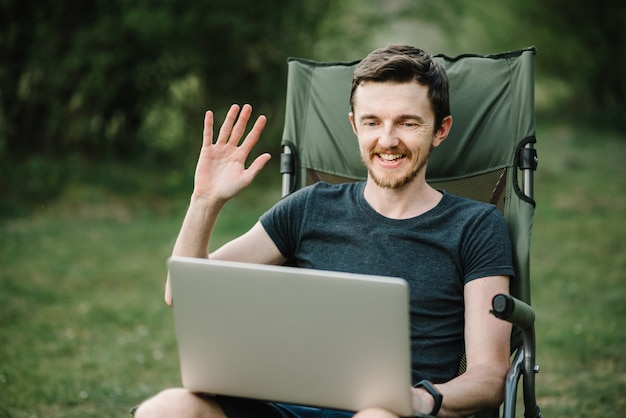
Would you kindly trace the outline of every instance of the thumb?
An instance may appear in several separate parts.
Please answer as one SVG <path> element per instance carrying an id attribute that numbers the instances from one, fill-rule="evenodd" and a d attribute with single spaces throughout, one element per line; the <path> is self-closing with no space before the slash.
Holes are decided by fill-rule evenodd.
<path id="1" fill-rule="evenodd" d="M 256 158 L 250 165 L 246 171 L 250 174 L 250 181 L 255 177 L 256 177 L 269 161 L 271 159 L 271 155 L 268 153 L 264 153 Z"/>

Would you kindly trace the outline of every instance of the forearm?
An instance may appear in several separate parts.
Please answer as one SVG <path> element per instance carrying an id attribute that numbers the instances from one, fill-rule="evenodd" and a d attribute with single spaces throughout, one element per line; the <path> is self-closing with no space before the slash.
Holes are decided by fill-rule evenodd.
<path id="1" fill-rule="evenodd" d="M 207 258 L 209 253 L 209 241 L 217 219 L 219 212 L 223 206 L 224 202 L 212 201 L 192 195 L 191 200 L 173 249 L 172 255 L 179 256 Z"/>
<path id="2" fill-rule="evenodd" d="M 219 213 L 224 203 L 217 201 L 212 201 L 192 195 L 190 203 L 172 252 L 172 256 L 180 256 L 202 258 L 208 258 L 209 254 L 209 241 Z M 165 291 L 165 300 L 168 305 L 172 305 L 172 299 L 169 274 L 168 274 Z"/>
<path id="3" fill-rule="evenodd" d="M 438 417 L 462 417 L 470 415 L 481 409 L 497 407 L 503 401 L 505 376 L 507 368 L 496 364 L 473 368 L 454 379 L 444 384 L 435 385 L 438 390 L 443 394 L 443 402 Z"/>

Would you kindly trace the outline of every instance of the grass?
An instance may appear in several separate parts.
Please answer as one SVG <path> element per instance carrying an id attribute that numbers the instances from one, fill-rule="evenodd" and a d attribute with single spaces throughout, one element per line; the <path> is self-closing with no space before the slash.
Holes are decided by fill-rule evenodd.
<path id="1" fill-rule="evenodd" d="M 539 131 L 540 169 L 537 176 L 537 208 L 532 242 L 533 296 L 537 312 L 538 360 L 543 371 L 537 376 L 540 403 L 548 417 L 581 417 L 585 416 L 622 417 L 626 408 L 626 333 L 622 327 L 626 315 L 626 194 L 626 168 L 621 160 L 626 151 L 626 137 L 589 130 L 560 127 Z"/>
<path id="2" fill-rule="evenodd" d="M 188 193 L 170 196 L 171 200 L 153 197 L 153 189 L 146 193 L 113 192 L 107 188 L 77 183 L 70 187 L 57 202 L 44 202 L 41 209 L 30 217 L 5 220 L 0 227 L 0 412 L 0 417 L 103 417 L 126 416 L 129 408 L 162 388 L 180 385 L 171 311 L 163 302 L 165 265 L 183 216 Z M 215 246 L 248 228 L 259 214 L 278 198 L 279 189 L 264 190 L 269 185 L 262 183 L 260 188 L 247 191 L 243 196 L 225 207 L 223 221 L 215 234 Z M 131 170 L 123 172 L 125 176 L 134 176 Z"/>
<path id="3" fill-rule="evenodd" d="M 0 225 L 0 417 L 124 417 L 128 408 L 163 388 L 180 385 L 171 311 L 161 301 L 166 262 L 186 207 L 188 176 L 171 173 L 144 173 L 120 166 L 98 176 L 98 182 L 74 181 L 57 201 L 41 202 L 40 208 L 28 216 L 3 220 Z M 551 125 L 538 130 L 540 165 L 536 180 L 537 207 L 533 240 L 533 303 L 537 311 L 538 362 L 542 368 L 537 378 L 539 402 L 546 417 L 621 417 L 626 409 L 626 334 L 621 326 L 626 316 L 626 250 L 624 240 L 626 233 L 626 170 L 621 160 L 626 153 L 626 136 Z M 214 238 L 215 246 L 246 230 L 260 213 L 278 198 L 278 182 L 264 178 L 223 210 Z M 165 191 L 157 186 L 160 178 L 170 179 Z M 134 187 L 107 187 L 125 180 Z"/>

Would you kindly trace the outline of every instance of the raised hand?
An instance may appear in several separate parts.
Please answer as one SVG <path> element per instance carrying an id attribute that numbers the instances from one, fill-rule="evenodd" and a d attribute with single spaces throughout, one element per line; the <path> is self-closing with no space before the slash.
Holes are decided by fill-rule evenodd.
<path id="1" fill-rule="evenodd" d="M 206 112 L 204 121 L 203 142 L 195 174 L 194 191 L 194 197 L 208 199 L 217 202 L 223 202 L 231 198 L 250 184 L 271 157 L 267 152 L 259 156 L 246 168 L 245 163 L 253 147 L 258 141 L 266 123 L 266 116 L 259 116 L 248 134 L 244 137 L 245 131 L 252 112 L 252 107 L 246 104 L 241 108 L 237 105 L 232 105 L 220 129 L 216 141 L 213 140 L 214 116 L 210 110 Z"/>

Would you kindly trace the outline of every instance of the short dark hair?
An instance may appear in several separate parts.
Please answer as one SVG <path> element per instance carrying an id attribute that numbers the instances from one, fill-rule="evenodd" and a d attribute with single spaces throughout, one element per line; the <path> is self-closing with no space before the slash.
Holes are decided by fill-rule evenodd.
<path id="1" fill-rule="evenodd" d="M 428 87 L 428 96 L 435 118 L 435 132 L 439 129 L 444 118 L 450 114 L 449 101 L 449 84 L 447 75 L 443 66 L 434 60 L 424 50 L 406 45 L 391 45 L 373 51 L 364 58 L 356 67 L 353 76 L 350 97 L 350 107 L 354 110 L 354 95 L 357 87 L 362 83 L 367 81 L 378 82 L 396 82 L 401 83 L 415 81 Z"/>

